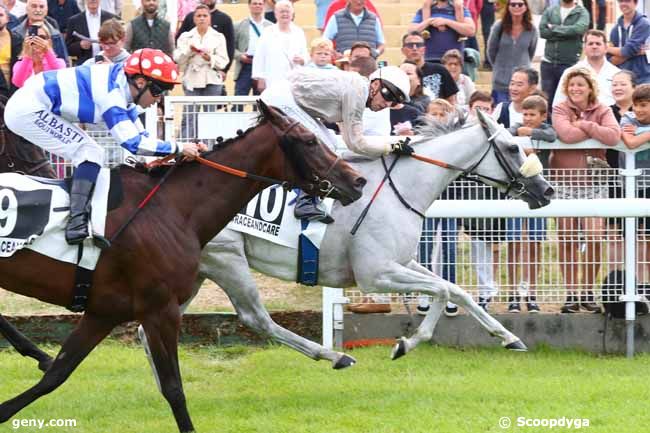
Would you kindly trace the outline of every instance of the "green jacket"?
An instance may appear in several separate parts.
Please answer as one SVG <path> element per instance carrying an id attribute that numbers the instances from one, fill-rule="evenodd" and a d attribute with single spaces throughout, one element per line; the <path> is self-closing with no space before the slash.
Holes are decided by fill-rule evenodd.
<path id="1" fill-rule="evenodd" d="M 577 5 L 566 18 L 563 24 L 561 20 L 560 6 L 555 6 L 544 11 L 539 25 L 540 37 L 546 39 L 546 42 L 543 61 L 555 64 L 560 64 L 573 65 L 579 60 L 582 50 L 582 37 L 588 28 L 589 22 L 589 13 L 582 5 Z M 553 28 L 548 28 L 550 24 Z"/>

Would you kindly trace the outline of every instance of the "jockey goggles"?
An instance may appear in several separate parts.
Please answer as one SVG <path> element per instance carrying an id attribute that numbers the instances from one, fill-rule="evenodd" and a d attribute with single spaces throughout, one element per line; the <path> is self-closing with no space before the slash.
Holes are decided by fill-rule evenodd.
<path id="1" fill-rule="evenodd" d="M 162 83 L 157 81 L 149 80 L 147 86 L 150 92 L 153 97 L 157 97 L 161 96 L 166 92 L 171 90 L 174 88 L 174 84 Z"/>
<path id="2" fill-rule="evenodd" d="M 391 83 L 387 81 L 380 79 L 381 89 L 380 91 L 382 96 L 387 102 L 391 102 L 397 104 L 401 104 L 405 102 L 406 98 L 404 94 L 395 86 Z"/>

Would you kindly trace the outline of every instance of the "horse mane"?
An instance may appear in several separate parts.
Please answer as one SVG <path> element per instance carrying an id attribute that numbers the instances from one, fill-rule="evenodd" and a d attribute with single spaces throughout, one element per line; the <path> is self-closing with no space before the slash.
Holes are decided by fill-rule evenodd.
<path id="1" fill-rule="evenodd" d="M 310 172 L 304 157 L 304 150 L 301 146 L 297 146 L 296 140 L 291 140 L 289 136 L 284 136 L 280 144 L 286 155 L 299 173 L 303 177 Z M 263 123 L 270 120 L 260 111 L 255 119 L 255 123 L 244 131 L 238 130 L 237 136 L 224 140 L 220 137 L 217 138 L 217 142 L 211 150 L 205 152 L 200 156 L 206 157 L 229 146 L 235 142 L 243 139 L 253 130 Z M 159 177 L 163 175 L 170 169 L 172 165 L 161 165 L 151 168 L 147 168 L 145 164 L 137 162 L 134 166 L 129 164 L 121 164 L 122 167 L 127 167 L 133 169 L 137 172 L 147 174 L 152 177 Z M 283 116 L 287 116 L 284 112 L 276 107 L 272 107 Z"/>
<path id="2" fill-rule="evenodd" d="M 461 129 L 466 126 L 467 116 L 464 111 L 457 108 L 443 121 L 428 115 L 424 115 L 418 118 L 420 125 L 415 128 L 415 134 L 426 138 L 434 138 L 442 136 Z"/>

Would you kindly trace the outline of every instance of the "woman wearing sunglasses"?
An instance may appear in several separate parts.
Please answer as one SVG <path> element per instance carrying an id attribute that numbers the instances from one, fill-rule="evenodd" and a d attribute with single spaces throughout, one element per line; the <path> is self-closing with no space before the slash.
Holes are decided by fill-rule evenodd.
<path id="1" fill-rule="evenodd" d="M 262 93 L 261 97 L 266 103 L 277 107 L 293 118 L 299 121 L 322 141 L 333 149 L 338 145 L 335 136 L 320 122 L 339 123 L 342 138 L 348 148 L 354 152 L 376 158 L 391 151 L 408 152 L 409 148 L 403 150 L 396 137 L 387 141 L 385 137 L 373 136 L 364 137 L 362 119 L 365 107 L 375 112 L 409 101 L 410 81 L 406 73 L 393 65 L 375 70 L 367 79 L 355 72 L 306 68 L 299 68 L 291 72 L 286 80 L 276 81 Z M 316 203 L 311 197 L 300 194 L 295 209 L 296 217 L 330 223 L 334 220 L 324 211 L 316 207 Z"/>
<path id="2" fill-rule="evenodd" d="M 532 16 L 526 0 L 508 0 L 503 12 L 502 19 L 494 24 L 491 30 L 487 45 L 487 53 L 489 61 L 493 67 L 492 80 L 492 96 L 495 104 L 508 101 L 508 88 L 514 70 L 518 67 L 530 67 L 535 51 L 539 34 L 532 21 Z"/>
<path id="3" fill-rule="evenodd" d="M 25 37 L 23 44 L 21 59 L 14 65 L 12 77 L 13 84 L 18 88 L 22 87 L 26 80 L 33 75 L 44 71 L 61 69 L 66 67 L 65 61 L 56 57 L 52 47 L 50 34 L 46 26 L 33 26 L 32 32 L 36 34 Z"/>
<path id="4" fill-rule="evenodd" d="M 70 244 L 81 244 L 89 235 L 88 224 L 91 197 L 100 168 L 104 162 L 104 149 L 75 123 L 95 124 L 103 121 L 116 141 L 133 154 L 149 156 L 161 156 L 177 153 L 193 158 L 206 148 L 204 144 L 167 142 L 155 139 L 147 134 L 138 118 L 140 111 L 138 107 L 147 108 L 158 101 L 163 92 L 173 89 L 178 79 L 178 68 L 171 58 L 159 50 L 145 48 L 135 52 L 122 64 L 83 65 L 78 67 L 43 72 L 27 80 L 22 88 L 18 89 L 6 104 L 5 115 L 6 125 L 14 132 L 51 153 L 71 161 L 75 168 L 70 191 L 70 216 L 65 233 L 66 241 Z M 95 237 L 100 246 L 109 246 L 106 242 Z"/>

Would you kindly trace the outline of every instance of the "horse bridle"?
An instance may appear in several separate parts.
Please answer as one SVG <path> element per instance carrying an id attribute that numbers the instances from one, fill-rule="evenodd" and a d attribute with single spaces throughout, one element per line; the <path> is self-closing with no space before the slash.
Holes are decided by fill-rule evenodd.
<path id="1" fill-rule="evenodd" d="M 512 190 L 515 198 L 519 198 L 526 193 L 526 185 L 520 180 L 524 177 L 517 168 L 513 168 L 508 162 L 502 151 L 496 143 L 496 138 L 501 132 L 505 131 L 505 127 L 499 124 L 495 132 L 491 136 L 485 122 L 481 121 L 480 123 L 488 137 L 488 147 L 479 160 L 467 170 L 461 170 L 461 177 L 488 186 L 493 186 L 484 181 L 487 180 L 507 188 L 504 194 L 508 195 Z M 475 171 L 488 154 L 492 148 L 498 163 L 508 177 L 508 180 L 497 179 L 487 175 L 483 175 Z M 512 145 L 519 151 L 518 145 Z"/>
<path id="2" fill-rule="evenodd" d="M 294 189 L 291 182 L 251 173 L 221 164 L 207 159 L 199 155 L 195 160 L 201 164 L 234 176 L 255 180 L 267 183 L 271 185 L 279 185 L 288 190 Z M 330 181 L 312 173 L 312 180 L 317 184 L 309 183 L 304 191 L 311 192 L 318 186 L 318 191 L 324 197 L 328 196 L 336 189 Z M 271 123 L 272 128 L 277 132 L 283 142 L 290 131 L 301 123 L 293 119 L 292 122 L 285 128 L 280 130 L 275 124 Z M 339 155 L 326 171 L 324 177 L 327 177 L 341 159 Z M 175 156 L 171 155 L 167 158 L 172 158 Z M 281 149 L 285 150 L 284 145 Z"/>
<path id="3" fill-rule="evenodd" d="M 334 185 L 327 178 L 332 171 L 340 161 L 341 158 L 339 154 L 326 171 L 322 178 L 317 174 L 312 171 L 311 175 L 313 183 L 308 184 L 306 191 L 310 192 L 317 188 L 317 191 L 324 197 L 328 197 L 335 189 Z M 284 140 L 291 130 L 300 124 L 298 120 L 293 120 L 285 129 L 279 131 L 279 136 L 283 138 L 280 140 Z M 279 129 L 276 125 L 272 124 L 272 127 L 277 130 Z M 312 133 L 314 140 L 317 140 L 316 135 Z"/>
<path id="4" fill-rule="evenodd" d="M 416 159 L 436 165 L 448 169 L 462 172 L 459 177 L 491 187 L 494 186 L 486 181 L 506 187 L 505 195 L 513 191 L 514 198 L 519 198 L 527 192 L 526 185 L 520 180 L 525 177 L 520 173 L 518 169 L 513 169 L 505 157 L 502 151 L 496 143 L 496 137 L 506 129 L 502 125 L 498 125 L 497 130 L 490 136 L 487 126 L 484 122 L 480 122 L 482 127 L 488 138 L 488 145 L 478 160 L 468 168 L 464 168 L 444 162 L 422 157 L 415 154 L 410 155 Z M 508 177 L 507 181 L 478 173 L 476 170 L 486 157 L 491 149 L 493 150 L 498 163 Z M 389 182 L 389 184 L 399 200 L 405 207 L 425 219 L 424 213 L 412 207 L 403 197 L 398 190 L 391 178 L 383 155 L 381 160 Z M 518 149 L 518 145 L 514 145 Z"/>

